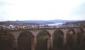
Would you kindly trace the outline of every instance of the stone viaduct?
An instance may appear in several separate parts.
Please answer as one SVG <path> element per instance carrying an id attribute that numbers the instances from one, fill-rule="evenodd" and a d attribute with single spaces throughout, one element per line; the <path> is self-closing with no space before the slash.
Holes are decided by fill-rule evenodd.
<path id="1" fill-rule="evenodd" d="M 33 29 L 19 30 L 0 30 L 0 50 L 85 50 L 85 28 L 83 27 L 68 27 L 64 28 L 52 28 L 38 29 Z"/>

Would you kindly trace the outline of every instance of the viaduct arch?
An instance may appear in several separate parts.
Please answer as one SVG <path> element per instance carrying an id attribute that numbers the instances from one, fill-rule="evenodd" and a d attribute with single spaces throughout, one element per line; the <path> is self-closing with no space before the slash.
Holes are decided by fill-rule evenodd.
<path id="1" fill-rule="evenodd" d="M 7 31 L 2 31 L 1 29 L 0 34 L 0 50 L 11 50 L 16 49 L 15 43 L 15 39 L 13 35 Z"/>
<path id="2" fill-rule="evenodd" d="M 37 41 L 36 50 L 48 50 L 48 41 L 50 37 L 50 35 L 48 31 L 44 30 L 43 30 L 39 32 L 37 36 Z"/>
<path id="3" fill-rule="evenodd" d="M 29 31 L 23 31 L 25 32 L 21 32 L 18 38 L 18 50 L 32 50 L 33 37 L 32 33 Z"/>
<path id="4" fill-rule="evenodd" d="M 59 29 L 58 29 L 54 31 L 53 36 L 53 50 L 56 50 L 63 49 L 64 37 L 64 33 Z"/>

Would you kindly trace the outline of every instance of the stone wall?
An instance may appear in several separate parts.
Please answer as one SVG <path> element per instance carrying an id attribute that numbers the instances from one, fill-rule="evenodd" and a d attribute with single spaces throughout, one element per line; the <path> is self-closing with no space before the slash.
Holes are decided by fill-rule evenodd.
<path id="1" fill-rule="evenodd" d="M 0 50 L 85 50 L 85 28 L 82 28 L 79 27 L 75 28 L 62 28 L 48 29 L 37 29 L 23 30 L 0 30 Z"/>

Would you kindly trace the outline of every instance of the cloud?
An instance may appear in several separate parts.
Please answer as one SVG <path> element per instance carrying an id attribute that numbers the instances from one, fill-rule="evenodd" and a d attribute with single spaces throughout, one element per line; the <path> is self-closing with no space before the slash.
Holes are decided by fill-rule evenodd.
<path id="1" fill-rule="evenodd" d="M 85 20 L 85 0 L 81 0 L 82 2 L 73 9 L 71 16 L 73 16 L 73 18 L 80 20 Z"/>
<path id="2" fill-rule="evenodd" d="M 76 14 L 83 15 L 85 14 L 85 3 L 83 3 L 77 8 L 76 13 Z"/>
<path id="3" fill-rule="evenodd" d="M 4 2 L 0 4 L 2 5 L 3 3 L 4 6 L 1 10 L 0 8 L 0 13 L 1 11 L 0 16 L 1 16 L 0 19 L 9 20 L 44 20 L 48 19 L 46 20 L 57 19 L 67 19 L 69 20 L 72 19 L 70 20 L 74 19 L 75 20 L 84 18 L 83 19 L 85 18 L 81 17 L 80 18 L 80 14 L 82 17 L 82 13 L 84 16 L 83 12 L 84 12 L 81 7 L 85 7 L 84 6 L 80 6 L 80 4 L 84 3 L 84 0 L 2 0 L 1 3 L 2 1 Z M 5 8 L 6 9 L 2 9 L 4 8 Z"/>

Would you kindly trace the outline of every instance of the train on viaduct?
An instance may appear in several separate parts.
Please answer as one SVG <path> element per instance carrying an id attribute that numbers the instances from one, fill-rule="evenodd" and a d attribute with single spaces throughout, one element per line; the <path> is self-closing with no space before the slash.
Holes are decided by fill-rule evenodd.
<path id="1" fill-rule="evenodd" d="M 70 28 L 58 28 L 50 29 L 52 28 L 48 29 L 44 28 L 46 29 L 33 29 L 19 30 L 0 30 L 0 50 L 85 50 L 85 28 L 83 27 L 72 27 Z"/>

